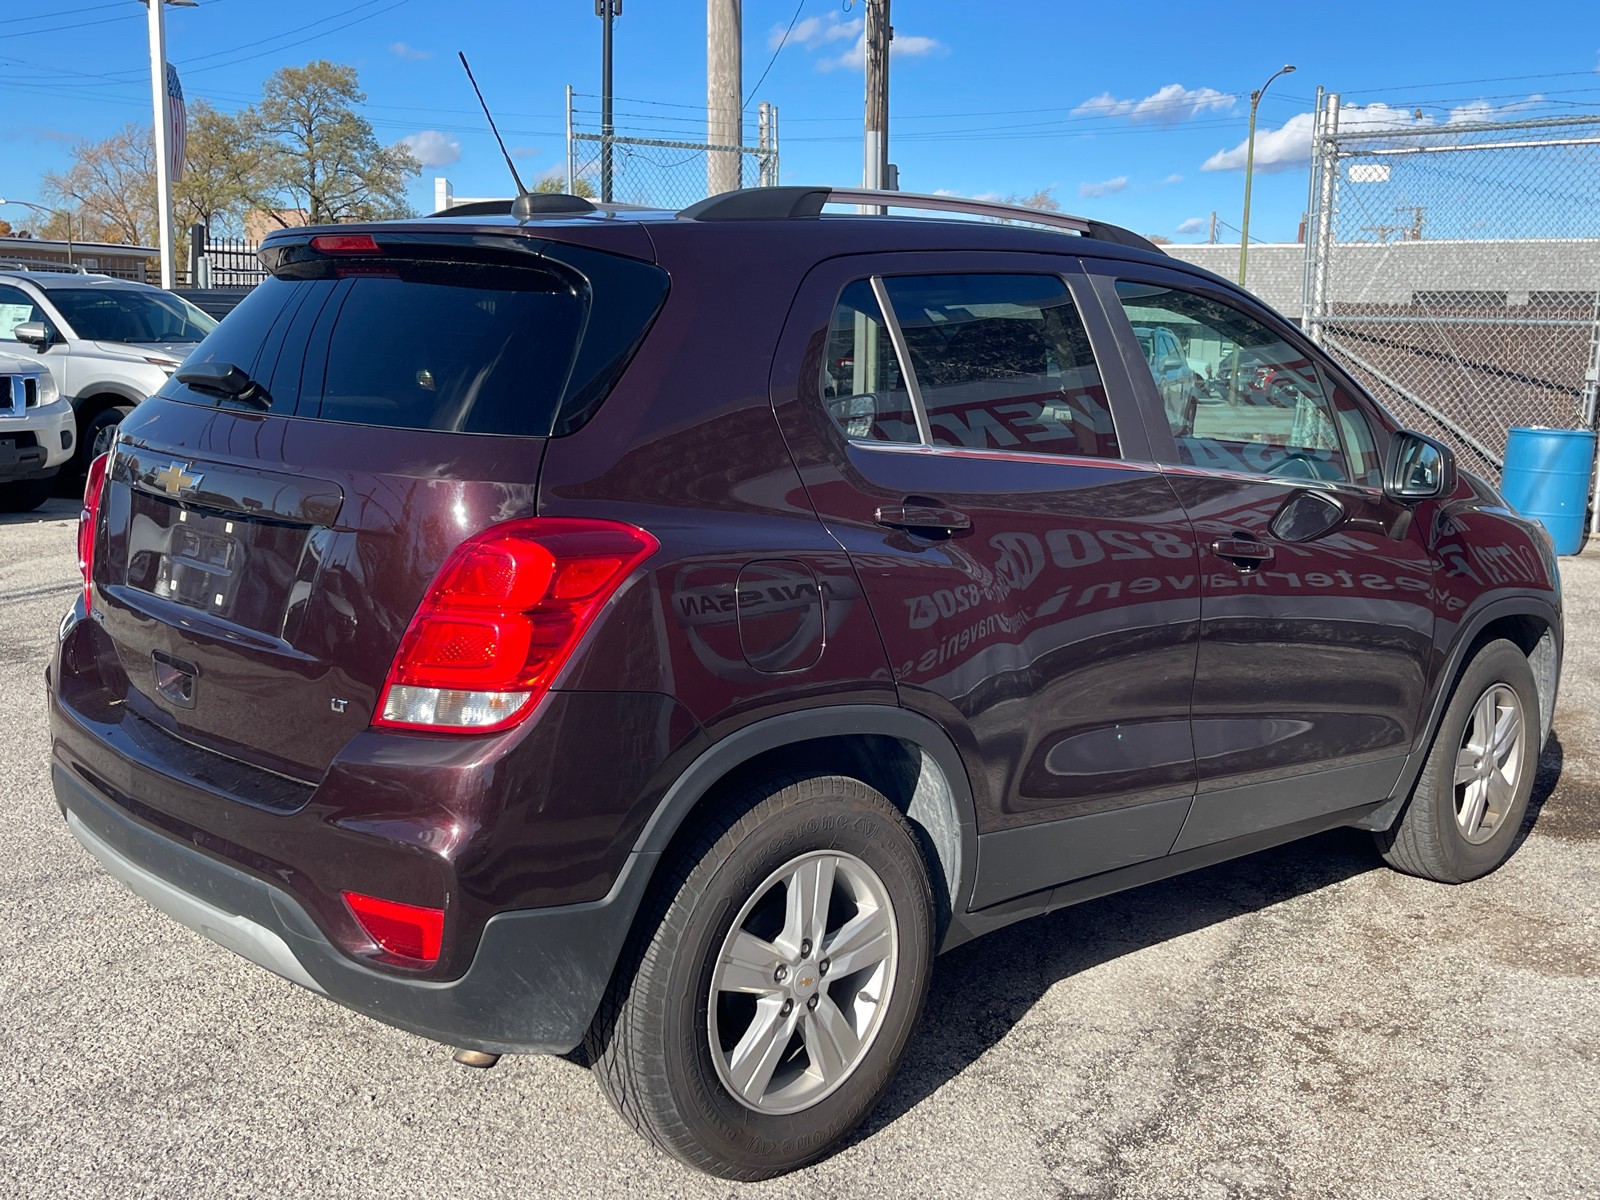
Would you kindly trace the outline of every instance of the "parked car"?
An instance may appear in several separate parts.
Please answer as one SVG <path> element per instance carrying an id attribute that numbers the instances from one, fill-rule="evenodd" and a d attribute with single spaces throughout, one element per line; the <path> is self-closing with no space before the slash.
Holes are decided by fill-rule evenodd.
<path id="1" fill-rule="evenodd" d="M 82 475 L 92 457 L 105 449 L 117 424 L 140 402 L 158 390 L 189 351 L 214 329 L 218 322 L 179 296 L 149 285 L 90 274 L 0 270 L 0 348 L 12 353 L 35 354 L 75 413 L 77 454 L 64 468 L 69 474 Z"/>
<path id="2" fill-rule="evenodd" d="M 26 357 L 0 351 L 0 512 L 28 512 L 40 506 L 50 496 L 59 467 L 72 456 L 74 441 L 72 410 L 59 395 L 51 373 Z"/>
<path id="3" fill-rule="evenodd" d="M 715 197 L 677 213 L 599 211 L 575 197 L 529 197 L 520 219 L 487 214 L 280 231 L 260 251 L 271 273 L 93 461 L 80 537 L 84 577 L 49 676 L 54 790 L 70 829 L 107 869 L 177 920 L 326 998 L 462 1050 L 464 1061 L 583 1048 L 601 1087 L 630 1126 L 684 1163 L 736 1180 L 772 1176 L 830 1154 L 884 1095 L 918 1022 L 935 955 L 1009 923 L 1338 826 L 1367 829 L 1397 869 L 1453 884 L 1489 873 L 1513 851 L 1555 702 L 1562 643 L 1561 601 L 1550 540 L 1434 440 L 1402 429 L 1347 373 L 1251 295 L 1112 226 L 1026 210 L 999 213 L 1056 227 L 820 212 L 825 202 L 996 212 L 971 200 L 773 187 Z M 1135 330 L 1200 327 L 1297 377 L 1300 414 L 1219 402 L 1203 430 L 1175 429 Z"/>

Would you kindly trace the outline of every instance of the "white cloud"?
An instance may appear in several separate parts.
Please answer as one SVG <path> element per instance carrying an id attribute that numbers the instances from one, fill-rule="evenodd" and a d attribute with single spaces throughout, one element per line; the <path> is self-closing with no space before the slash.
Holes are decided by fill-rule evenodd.
<path id="1" fill-rule="evenodd" d="M 826 20 L 820 17 L 810 17 L 797 23 L 785 39 L 785 26 L 775 25 L 769 33 L 768 48 L 775 51 L 787 44 L 798 44 L 807 49 L 815 49 L 830 42 L 858 36 L 865 25 L 861 17 L 843 22 L 837 13 L 829 13 Z"/>
<path id="2" fill-rule="evenodd" d="M 1080 198 L 1100 198 L 1124 191 L 1128 185 L 1128 179 L 1125 175 L 1096 183 L 1080 183 L 1078 191 Z"/>
<path id="3" fill-rule="evenodd" d="M 1196 217 L 1184 220 L 1174 231 L 1175 235 L 1186 235 L 1199 233 L 1207 229 L 1206 218 Z"/>
<path id="4" fill-rule="evenodd" d="M 512 146 L 509 150 L 511 157 L 519 159 L 533 157 L 537 155 L 541 152 L 541 148 L 536 146 Z"/>
<path id="5" fill-rule="evenodd" d="M 417 61 L 433 57 L 433 52 L 420 50 L 402 41 L 391 44 L 388 49 L 404 61 Z"/>
<path id="6" fill-rule="evenodd" d="M 1164 124 L 1174 124 L 1197 117 L 1208 111 L 1229 109 L 1235 104 L 1237 97 L 1208 87 L 1190 89 L 1173 82 L 1141 100 L 1117 99 L 1109 91 L 1086 101 L 1073 110 L 1073 116 L 1125 117 L 1131 121 L 1140 122 L 1152 121 Z"/>
<path id="7" fill-rule="evenodd" d="M 1418 109 L 1399 108 L 1379 102 L 1364 106 L 1351 105 L 1341 108 L 1339 115 L 1340 134 L 1363 133 L 1379 134 L 1394 130 L 1437 129 L 1443 135 L 1453 126 L 1505 119 L 1524 112 L 1544 99 L 1538 94 L 1526 99 L 1496 106 L 1481 100 L 1453 108 L 1442 121 L 1437 116 Z M 1254 169 L 1268 174 L 1304 167 L 1310 160 L 1313 114 L 1301 112 L 1277 129 L 1256 132 Z M 1243 170 L 1246 164 L 1248 144 L 1246 139 L 1230 150 L 1220 150 L 1201 165 L 1203 171 Z"/>
<path id="8" fill-rule="evenodd" d="M 818 71 L 829 72 L 839 70 L 863 71 L 865 62 L 865 39 L 863 19 L 842 20 L 836 12 L 823 17 L 809 17 L 797 23 L 785 38 L 785 26 L 775 25 L 769 33 L 768 48 L 775 51 L 789 45 L 798 45 L 808 50 L 815 50 L 848 39 L 852 44 L 840 53 L 820 57 L 816 64 Z M 904 57 L 924 57 L 948 53 L 948 47 L 934 38 L 902 34 L 897 34 L 890 43 L 891 58 Z"/>
<path id="9" fill-rule="evenodd" d="M 1184 175 L 1173 173 L 1160 182 L 1164 185 L 1169 185 L 1178 183 L 1183 181 Z"/>
<path id="10" fill-rule="evenodd" d="M 461 147 L 459 143 L 440 131 L 426 130 L 400 138 L 401 143 L 408 147 L 421 165 L 426 168 L 438 167 L 459 161 L 461 157 Z"/>

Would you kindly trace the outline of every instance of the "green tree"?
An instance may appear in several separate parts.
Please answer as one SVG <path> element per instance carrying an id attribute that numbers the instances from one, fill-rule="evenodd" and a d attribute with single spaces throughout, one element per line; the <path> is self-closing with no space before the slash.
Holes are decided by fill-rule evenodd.
<path id="1" fill-rule="evenodd" d="M 199 98 L 187 106 L 186 164 L 182 178 L 174 185 L 175 224 L 183 231 L 196 222 L 216 231 L 236 226 L 258 189 L 259 152 L 252 135 L 253 113 L 249 108 L 237 115 L 218 111 Z"/>
<path id="2" fill-rule="evenodd" d="M 355 67 L 318 60 L 300 68 L 282 67 L 267 80 L 260 105 L 248 115 L 248 132 L 259 146 L 260 168 L 252 194 L 256 206 L 275 215 L 278 209 L 301 209 L 310 224 L 393 218 L 414 215 L 403 194 L 407 180 L 420 173 L 420 165 L 404 145 L 380 146 L 369 122 L 354 109 L 365 100 Z"/>
<path id="3" fill-rule="evenodd" d="M 539 180 L 531 190 L 536 193 L 547 193 L 564 194 L 566 186 L 565 175 L 548 175 Z M 579 177 L 574 179 L 572 194 L 584 198 L 593 198 L 596 194 L 591 184 L 585 179 Z"/>

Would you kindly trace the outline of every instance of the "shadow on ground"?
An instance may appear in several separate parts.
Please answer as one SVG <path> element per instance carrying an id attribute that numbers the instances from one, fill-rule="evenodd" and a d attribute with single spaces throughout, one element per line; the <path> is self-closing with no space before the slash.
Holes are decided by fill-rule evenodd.
<path id="1" fill-rule="evenodd" d="M 925 1014 L 894 1085 L 857 1135 L 866 1138 L 899 1118 L 979 1058 L 1009 1032 L 1054 984 L 1107 962 L 1250 912 L 1258 911 L 1382 867 L 1370 834 L 1349 829 L 1332 831 L 1295 843 L 1031 919 L 971 942 L 937 958 Z"/>
<path id="2" fill-rule="evenodd" d="M 54 497 L 33 511 L 22 513 L 0 513 L 0 526 L 36 524 L 45 524 L 67 520 L 76 522 L 81 510 L 81 502 L 77 499 Z"/>

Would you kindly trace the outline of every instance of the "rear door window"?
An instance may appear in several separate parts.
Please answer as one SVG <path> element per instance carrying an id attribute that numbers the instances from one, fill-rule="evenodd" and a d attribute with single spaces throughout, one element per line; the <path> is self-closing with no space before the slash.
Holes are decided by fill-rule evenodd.
<path id="1" fill-rule="evenodd" d="M 1107 398 L 1084 324 L 1062 279 L 1051 275 L 962 274 L 958 275 L 885 278 L 885 284 L 903 334 L 935 445 L 1116 458 L 1118 447 Z"/>

